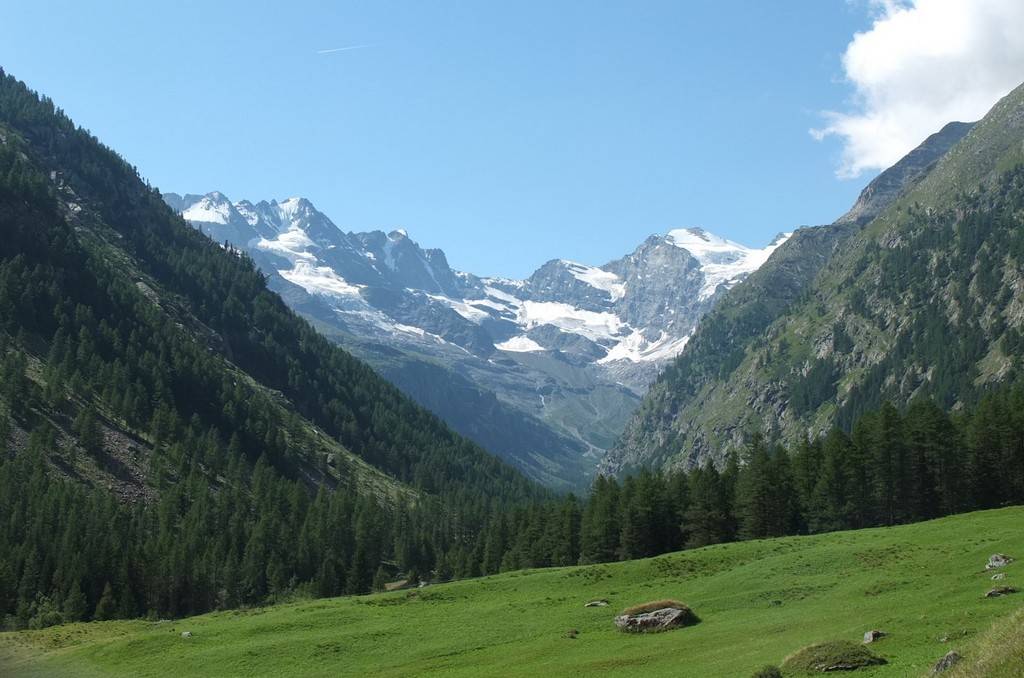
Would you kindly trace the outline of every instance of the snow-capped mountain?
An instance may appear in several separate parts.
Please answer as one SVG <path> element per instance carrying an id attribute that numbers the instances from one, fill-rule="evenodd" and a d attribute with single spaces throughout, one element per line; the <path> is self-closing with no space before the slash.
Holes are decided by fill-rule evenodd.
<path id="1" fill-rule="evenodd" d="M 404 230 L 344 233 L 306 199 L 234 203 L 219 192 L 202 195 L 165 195 L 168 204 L 216 241 L 247 251 L 290 305 L 328 334 L 365 358 L 407 392 L 448 420 L 451 425 L 548 484 L 573 486 L 584 483 L 606 447 L 612 443 L 660 367 L 682 350 L 699 320 L 725 291 L 761 265 L 788 234 L 782 234 L 764 249 L 752 249 L 693 227 L 648 237 L 632 254 L 598 267 L 561 259 L 550 260 L 524 281 L 483 277 L 451 269 L 442 250 L 421 248 Z"/>

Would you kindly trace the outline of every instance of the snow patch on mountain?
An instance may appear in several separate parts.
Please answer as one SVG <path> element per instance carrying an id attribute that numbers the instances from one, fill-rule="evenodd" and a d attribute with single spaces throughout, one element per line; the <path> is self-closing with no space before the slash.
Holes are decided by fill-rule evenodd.
<path id="1" fill-rule="evenodd" d="M 750 248 L 707 232 L 699 227 L 670 230 L 666 237 L 669 242 L 685 250 L 700 263 L 704 278 L 699 294 L 700 299 L 707 299 L 714 295 L 722 284 L 731 287 L 762 265 L 776 249 L 790 237 L 792 233 L 784 233 L 777 237 L 767 247 L 759 249 Z"/>
<path id="2" fill-rule="evenodd" d="M 543 325 L 551 325 L 567 332 L 578 334 L 599 343 L 608 343 L 620 334 L 625 324 L 617 315 L 607 312 L 596 312 L 579 309 L 567 303 L 555 302 L 539 302 L 526 300 L 522 305 L 517 321 L 528 330 Z"/>
<path id="3" fill-rule="evenodd" d="M 539 344 L 525 335 L 521 335 L 509 339 L 503 342 L 495 344 L 495 348 L 503 351 L 514 352 L 532 352 L 545 351 L 544 347 Z"/>
<path id="4" fill-rule="evenodd" d="M 361 286 L 349 283 L 328 266 L 317 266 L 307 261 L 296 261 L 293 268 L 279 271 L 280 276 L 288 281 L 301 287 L 309 293 L 315 295 L 326 296 L 359 297 Z"/>
<path id="5" fill-rule="evenodd" d="M 232 216 L 233 206 L 222 194 L 215 192 L 204 196 L 197 202 L 187 208 L 181 215 L 190 222 L 198 222 L 218 224 L 228 224 Z"/>
<path id="6" fill-rule="evenodd" d="M 462 317 L 475 323 L 479 323 L 491 317 L 488 312 L 475 307 L 465 300 L 453 299 L 447 296 L 431 294 L 426 294 L 427 297 L 443 304 L 451 308 Z M 471 300 L 473 304 L 480 303 L 480 300 Z M 413 293 L 414 290 L 407 290 Z"/>
<path id="7" fill-rule="evenodd" d="M 597 364 L 606 364 L 618 361 L 627 361 L 635 363 L 652 362 L 667 360 L 678 355 L 685 347 L 691 335 L 676 338 L 662 331 L 656 341 L 648 341 L 641 332 L 635 330 L 609 350 L 605 357 L 598 360 Z"/>
<path id="8" fill-rule="evenodd" d="M 562 260 L 569 272 L 577 279 L 597 289 L 607 292 L 612 302 L 617 301 L 625 295 L 625 285 L 621 278 L 617 275 L 599 268 L 566 260 Z"/>

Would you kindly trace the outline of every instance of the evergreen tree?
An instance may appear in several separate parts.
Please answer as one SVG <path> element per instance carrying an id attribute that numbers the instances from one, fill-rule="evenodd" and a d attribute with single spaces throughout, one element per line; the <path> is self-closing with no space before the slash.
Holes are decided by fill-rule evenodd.
<path id="1" fill-rule="evenodd" d="M 619 487 L 616 479 L 603 476 L 596 477 L 593 485 L 590 498 L 583 513 L 581 524 L 580 549 L 580 562 L 584 564 L 593 563 L 609 562 L 616 559 L 619 546 Z"/>
<path id="2" fill-rule="evenodd" d="M 744 455 L 744 465 L 740 471 L 736 489 L 736 511 L 739 523 L 739 533 L 741 538 L 748 539 L 763 538 L 771 535 L 773 512 L 776 508 L 774 494 L 777 490 L 774 486 L 769 455 L 763 436 L 755 434 L 747 444 Z"/>
<path id="3" fill-rule="evenodd" d="M 690 472 L 689 505 L 684 517 L 685 526 L 688 536 L 686 544 L 689 549 L 724 542 L 731 538 L 731 521 L 727 488 L 712 462 L 708 461 L 703 467 L 699 467 Z"/>
<path id="4" fill-rule="evenodd" d="M 78 581 L 75 579 L 65 599 L 62 607 L 64 620 L 70 622 L 80 621 L 84 619 L 87 613 L 87 601 Z"/>
<path id="5" fill-rule="evenodd" d="M 95 456 L 103 450 L 103 435 L 95 411 L 90 407 L 85 407 L 78 413 L 71 428 L 77 437 L 79 445 L 89 454 Z"/>
<path id="6" fill-rule="evenodd" d="M 116 613 L 117 605 L 110 582 L 109 581 L 104 584 L 102 594 L 96 606 L 93 618 L 99 621 L 103 621 L 113 619 Z"/>

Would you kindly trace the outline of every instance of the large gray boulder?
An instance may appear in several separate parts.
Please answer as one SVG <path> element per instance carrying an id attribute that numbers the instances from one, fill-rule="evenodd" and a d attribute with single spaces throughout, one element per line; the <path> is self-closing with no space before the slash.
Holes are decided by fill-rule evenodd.
<path id="1" fill-rule="evenodd" d="M 1004 554 L 992 554 L 990 557 L 986 566 L 987 570 L 995 569 L 1003 567 L 1013 562 L 1013 558 Z"/>
<path id="2" fill-rule="evenodd" d="M 615 618 L 615 624 L 620 630 L 628 632 L 641 633 L 657 632 L 675 629 L 690 625 L 696 622 L 696 618 L 689 609 L 662 608 L 653 611 L 636 614 L 623 614 Z"/>

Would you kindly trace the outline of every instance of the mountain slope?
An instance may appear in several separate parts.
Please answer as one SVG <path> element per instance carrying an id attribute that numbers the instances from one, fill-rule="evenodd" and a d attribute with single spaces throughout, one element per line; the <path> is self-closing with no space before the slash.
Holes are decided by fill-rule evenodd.
<path id="1" fill-rule="evenodd" d="M 957 650 L 969 666 L 992 644 L 986 633 L 991 625 L 1011 620 L 1021 603 L 1013 596 L 986 600 L 984 593 L 993 585 L 983 567 L 991 553 L 1020 554 L 1024 549 L 1019 527 L 1024 509 L 1010 508 L 962 515 L 908 526 L 734 543 L 630 562 L 510 573 L 411 591 L 292 604 L 239 613 L 221 613 L 171 622 L 97 623 L 0 636 L 0 667 L 13 676 L 160 676 L 172 671 L 192 676 L 330 676 L 342 674 L 469 676 L 546 676 L 612 675 L 744 677 L 810 644 L 835 640 L 860 641 L 865 631 L 879 627 L 890 635 L 871 647 L 889 663 L 853 673 L 878 678 L 924 676 L 947 651 Z M 620 609 L 651 599 L 675 598 L 692 606 L 703 622 L 685 629 L 642 636 L 620 633 L 611 622 Z M 1019 580 L 1021 562 L 1006 567 L 1008 582 Z M 607 598 L 609 607 L 583 607 L 588 600 Z M 1020 644 L 1020 636 L 1003 641 Z"/>
<path id="2" fill-rule="evenodd" d="M 319 596 L 369 590 L 376 572 L 443 567 L 459 573 L 491 513 L 547 496 L 539 486 L 452 430 L 362 363 L 318 334 L 285 305 L 246 256 L 217 246 L 174 214 L 128 164 L 15 79 L 0 73 L 0 385 L 0 492 L 6 515 L 0 526 L 0 624 L 22 627 L 52 623 L 54 609 L 71 618 L 180 614 L 257 603 L 301 589 Z"/>
<path id="3" fill-rule="evenodd" d="M 791 440 L 818 433 L 835 423 L 847 425 L 861 412 L 888 398 L 900 403 L 918 395 L 931 395 L 950 408 L 972 400 L 986 384 L 1011 377 L 1016 361 L 1017 264 L 1015 258 L 1017 179 L 1009 173 L 1021 160 L 1022 91 L 1010 94 L 964 136 L 966 126 L 950 125 L 903 160 L 906 180 L 896 181 L 892 169 L 871 183 L 853 210 L 825 233 L 821 240 L 832 241 L 817 270 L 807 270 L 786 300 L 723 343 L 718 338 L 729 335 L 730 298 L 699 329 L 692 346 L 730 345 L 725 359 L 697 351 L 684 353 L 659 379 L 607 465 L 614 470 L 644 465 L 691 464 L 716 450 L 721 454 L 756 429 Z M 730 293 L 737 306 L 756 296 L 758 279 L 776 275 L 768 265 Z M 772 261 L 784 260 L 784 247 Z M 740 311 L 741 320 L 757 315 Z"/>
<path id="4" fill-rule="evenodd" d="M 485 278 L 451 269 L 442 251 L 421 248 L 405 231 L 344 233 L 305 199 L 233 203 L 219 192 L 202 195 L 165 194 L 165 201 L 213 240 L 242 248 L 270 278 L 271 287 L 328 336 L 372 363 L 379 371 L 458 430 L 547 485 L 564 488 L 584 488 L 599 458 L 617 437 L 647 385 L 664 363 L 681 350 L 699 319 L 732 287 L 762 265 L 786 235 L 762 249 L 751 249 L 697 229 L 681 229 L 647 239 L 633 253 L 600 267 L 559 259 L 550 260 L 525 280 Z"/>
<path id="5" fill-rule="evenodd" d="M 7 402 L 7 407 L 25 413 L 15 417 L 15 425 L 28 424 L 63 397 L 70 397 L 72 414 L 86 403 L 101 410 L 111 428 L 139 437 L 143 447 L 152 447 L 158 420 L 215 432 L 225 441 L 234 434 L 251 462 L 261 457 L 284 473 L 306 477 L 310 483 L 338 482 L 343 470 L 398 488 L 396 477 L 427 493 L 467 492 L 471 487 L 487 497 L 528 496 L 536 490 L 520 475 L 451 430 L 357 360 L 318 335 L 268 289 L 250 260 L 215 246 L 175 215 L 126 163 L 11 76 L 0 76 L 0 145 L 6 179 L 3 198 L 5 237 L 1 243 L 4 353 L 27 356 L 29 377 L 50 401 Z"/>

